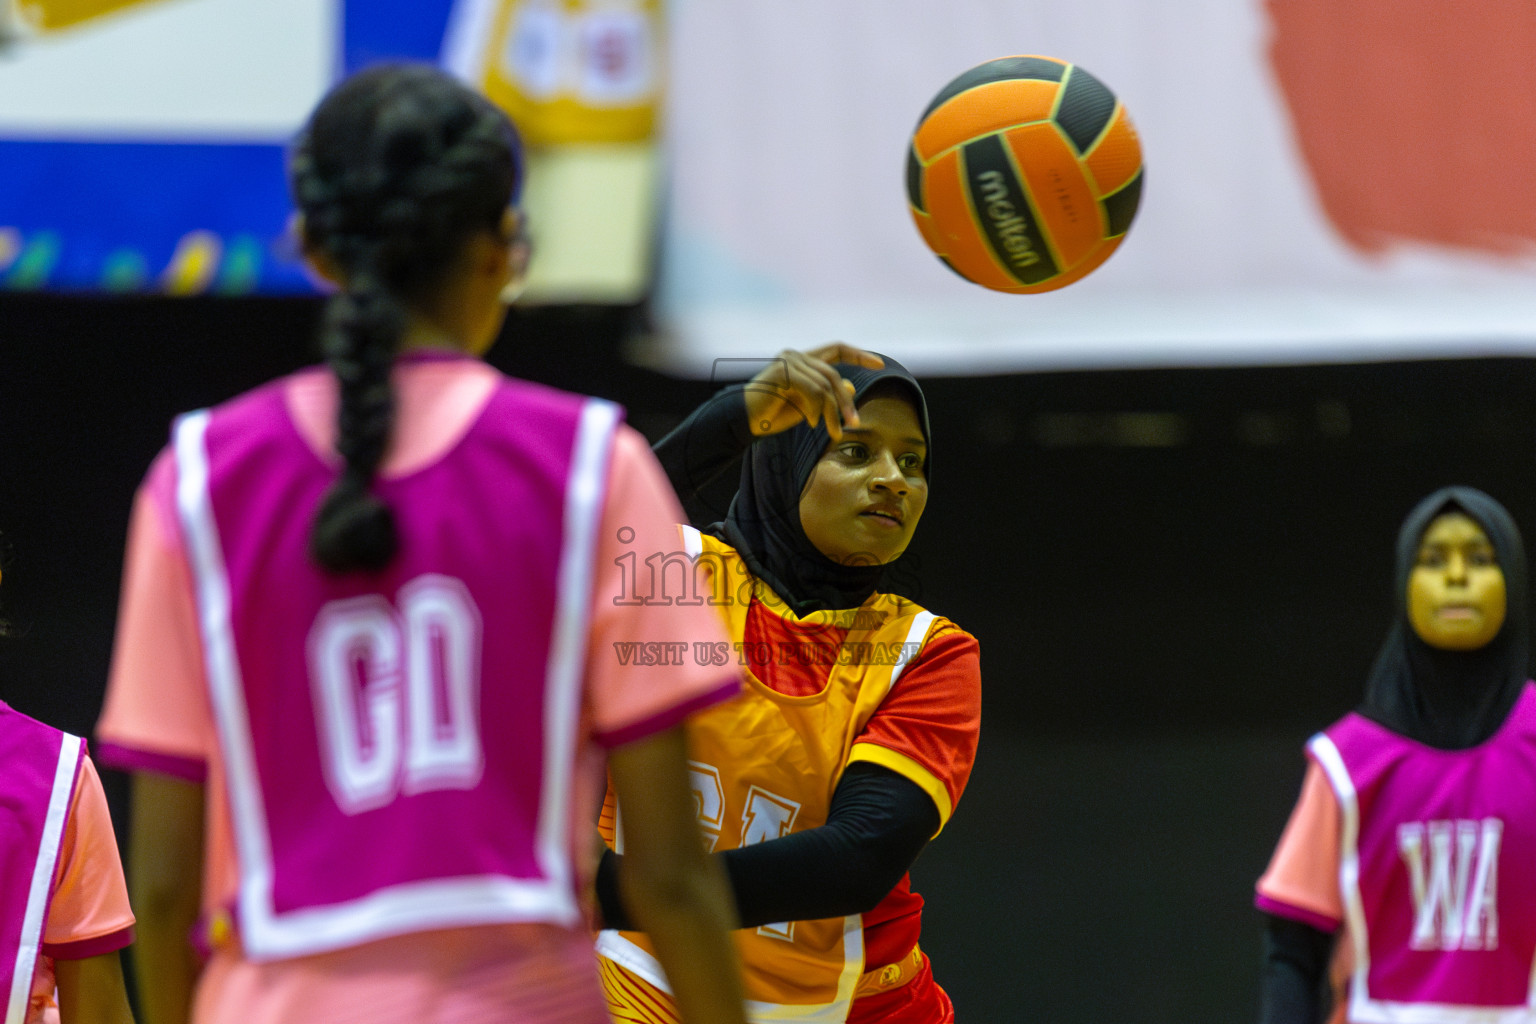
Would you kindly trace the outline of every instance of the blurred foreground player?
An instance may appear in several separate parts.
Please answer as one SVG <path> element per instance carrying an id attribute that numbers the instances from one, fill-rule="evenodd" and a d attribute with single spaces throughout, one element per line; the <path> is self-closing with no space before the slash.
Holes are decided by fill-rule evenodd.
<path id="1" fill-rule="evenodd" d="M 1267 915 L 1261 1014 L 1263 1024 L 1396 1021 L 1435 1024 L 1478 1020 L 1506 1024 L 1536 1021 L 1536 874 L 1528 868 L 1536 854 L 1536 687 L 1528 683 L 1527 566 L 1520 536 L 1509 513 L 1489 495 L 1464 486 L 1439 490 L 1414 507 L 1400 530 L 1396 550 L 1396 618 L 1372 669 L 1361 706 L 1310 741 L 1303 790 L 1267 871 L 1258 884 L 1257 904 Z"/>
<path id="2" fill-rule="evenodd" d="M 895 362 L 839 345 L 810 353 L 785 352 L 751 382 L 723 390 L 656 446 L 657 453 L 685 502 L 745 451 L 739 487 L 724 521 L 700 531 L 685 527 L 685 548 L 708 572 L 708 595 L 732 633 L 728 658 L 748 671 L 743 695 L 694 717 L 688 725 L 696 799 L 711 848 L 728 872 L 741 917 L 749 1018 L 755 1021 L 842 1021 L 943 1024 L 955 1013 L 919 945 L 922 898 L 911 890 L 907 871 L 924 847 L 948 821 L 970 775 L 979 737 L 980 677 L 978 642 L 953 623 L 881 588 L 885 568 L 906 550 L 929 498 L 930 432 L 925 398 L 916 380 Z M 638 830 L 621 790 L 617 793 L 618 855 L 606 854 L 597 885 L 608 929 L 600 939 L 605 985 L 616 1022 L 667 1022 L 676 1019 L 663 989 L 669 978 L 617 898 L 612 869 L 627 862 Z M 605 838 L 615 842 L 615 805 L 605 804 Z"/>
<path id="3" fill-rule="evenodd" d="M 644 835 L 625 890 L 678 980 L 688 1022 L 742 1021 L 729 892 L 701 849 L 688 788 L 682 719 L 740 689 L 733 668 L 623 666 L 614 644 L 724 639 L 709 610 L 622 605 L 612 549 L 621 534 L 646 544 L 671 542 L 678 507 L 656 462 L 613 405 L 505 378 L 478 360 L 504 324 L 503 292 L 521 278 L 528 253 L 516 204 L 521 172 L 516 134 L 500 111 L 444 74 L 424 66 L 370 68 L 337 86 L 315 111 L 292 156 L 291 173 L 307 257 L 340 290 L 328 307 L 323 340 L 330 367 L 304 371 L 180 419 L 135 500 L 113 672 L 99 733 L 118 764 L 135 771 L 131 875 L 142 914 L 138 977 L 148 1024 L 606 1022 L 585 903 L 604 760 Z M 211 950 L 203 965 L 187 940 L 194 922 Z"/>
<path id="4" fill-rule="evenodd" d="M 118 952 L 132 941 L 134 921 L 106 800 L 98 777 L 82 740 L 29 718 L 0 702 L 0 981 L 6 1024 L 127 1024 L 132 1024 Z M 6 623 L 0 619 L 0 638 L 7 633 Z"/>

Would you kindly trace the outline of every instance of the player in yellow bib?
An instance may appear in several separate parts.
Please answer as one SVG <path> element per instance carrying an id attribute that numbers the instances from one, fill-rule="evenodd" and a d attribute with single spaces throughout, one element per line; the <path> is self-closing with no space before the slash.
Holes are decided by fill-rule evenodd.
<path id="1" fill-rule="evenodd" d="M 686 506 L 744 451 L 741 481 L 725 519 L 701 531 L 684 527 L 683 548 L 701 567 L 698 595 L 675 593 L 677 580 L 693 576 L 666 569 L 677 556 L 651 557 L 652 591 L 637 583 L 636 599 L 710 600 L 728 624 L 733 650 L 721 653 L 742 667 L 747 685 L 740 696 L 693 717 L 688 726 L 695 796 L 706 841 L 729 873 L 739 912 L 750 1021 L 944 1024 L 955 1012 L 918 946 L 922 900 L 910 887 L 907 869 L 949 819 L 973 765 L 980 727 L 979 645 L 958 626 L 880 587 L 885 568 L 905 551 L 928 500 L 930 432 L 925 399 L 914 377 L 893 361 L 839 345 L 809 353 L 787 352 L 750 382 L 720 391 L 655 448 Z M 623 815 L 609 794 L 600 828 L 611 848 L 598 874 L 598 893 L 605 924 L 598 942 L 605 987 L 615 1021 L 663 1024 L 676 1018 L 646 936 L 631 931 L 616 881 L 623 850 Z M 637 552 L 636 567 L 656 552 Z"/>

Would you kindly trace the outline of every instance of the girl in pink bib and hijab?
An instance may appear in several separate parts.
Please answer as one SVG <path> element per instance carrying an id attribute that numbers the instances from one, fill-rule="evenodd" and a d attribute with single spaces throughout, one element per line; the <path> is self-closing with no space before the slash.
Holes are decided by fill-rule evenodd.
<path id="1" fill-rule="evenodd" d="M 1437 491 L 1418 504 L 1403 523 L 1396 549 L 1396 615 L 1356 710 L 1310 740 L 1303 791 L 1256 894 L 1267 925 L 1261 1005 L 1262 1024 L 1409 1022 L 1413 1024 L 1528 1024 L 1536 1021 L 1536 769 L 1536 687 L 1528 681 L 1527 571 L 1521 538 L 1510 514 L 1489 495 L 1466 486 Z"/>

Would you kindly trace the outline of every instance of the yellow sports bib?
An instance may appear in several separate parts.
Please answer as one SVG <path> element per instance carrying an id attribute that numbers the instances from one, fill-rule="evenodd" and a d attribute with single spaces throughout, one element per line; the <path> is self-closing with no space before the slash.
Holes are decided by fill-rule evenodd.
<path id="1" fill-rule="evenodd" d="M 909 662 L 917 656 L 930 635 L 947 621 L 900 597 L 875 593 L 859 610 L 817 611 L 796 620 L 801 624 L 836 626 L 849 630 L 840 647 L 774 651 L 774 658 L 814 657 L 831 666 L 822 692 L 796 697 L 779 693 L 754 676 L 739 653 L 752 599 L 785 617 L 794 617 L 771 590 L 749 575 L 737 552 L 722 542 L 685 527 L 685 547 L 702 565 L 711 593 L 737 644 L 746 685 L 741 696 L 694 715 L 688 722 L 693 790 L 706 843 L 711 850 L 731 849 L 824 825 L 831 797 L 847 763 L 863 758 L 853 743 Z M 843 918 L 770 924 L 740 934 L 750 1020 L 844 1021 L 865 961 L 860 915 Z M 617 965 L 664 989 L 666 981 L 643 934 L 607 931 L 599 939 L 598 951 Z M 616 811 L 610 790 L 602 817 L 604 839 L 622 854 L 622 809 Z"/>

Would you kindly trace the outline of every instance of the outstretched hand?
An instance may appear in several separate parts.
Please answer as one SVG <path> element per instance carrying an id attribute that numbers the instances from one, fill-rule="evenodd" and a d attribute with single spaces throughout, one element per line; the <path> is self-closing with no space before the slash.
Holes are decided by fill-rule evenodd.
<path id="1" fill-rule="evenodd" d="M 754 436 L 765 436 L 781 432 L 803 421 L 813 426 L 824 420 L 828 434 L 835 441 L 841 440 L 843 426 L 856 428 L 859 422 L 854 400 L 855 387 L 832 367 L 836 362 L 876 369 L 884 367 L 883 358 L 840 342 L 807 352 L 786 349 L 747 383 L 745 395 L 750 428 Z"/>

